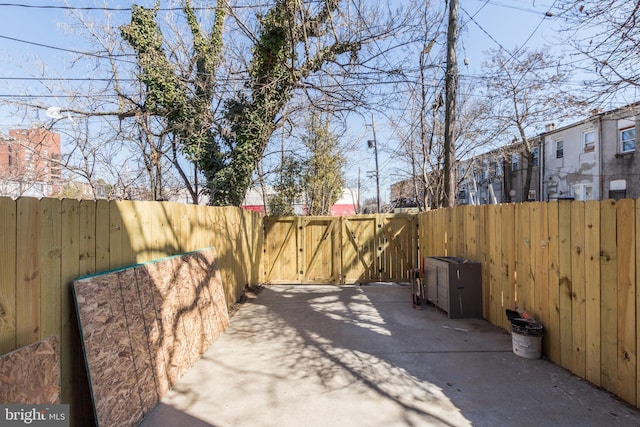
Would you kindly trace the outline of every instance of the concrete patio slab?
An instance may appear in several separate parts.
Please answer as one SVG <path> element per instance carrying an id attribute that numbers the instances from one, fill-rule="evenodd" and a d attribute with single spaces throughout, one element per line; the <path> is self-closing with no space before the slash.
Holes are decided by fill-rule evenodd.
<path id="1" fill-rule="evenodd" d="M 147 427 L 163 426 L 279 426 L 508 426 L 635 426 L 640 425 L 640 411 L 547 361 L 524 359 L 512 353 L 510 334 L 480 319 L 451 320 L 430 306 L 421 311 L 412 309 L 410 287 L 396 284 L 372 284 L 363 286 L 269 286 L 243 304 L 233 317 L 229 328 L 140 425 Z"/>

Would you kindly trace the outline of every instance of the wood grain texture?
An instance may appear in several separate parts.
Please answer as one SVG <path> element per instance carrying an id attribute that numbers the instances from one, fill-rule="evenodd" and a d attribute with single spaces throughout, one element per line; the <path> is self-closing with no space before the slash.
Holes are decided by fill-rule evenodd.
<path id="1" fill-rule="evenodd" d="M 3 274 L 0 274 L 0 355 L 16 349 L 16 231 L 16 202 L 9 198 L 1 197 L 0 202 L 0 233 L 1 237 L 0 242 L 0 270 Z"/>
<path id="2" fill-rule="evenodd" d="M 618 202 L 617 217 L 617 235 L 618 255 L 617 259 L 618 281 L 618 362 L 618 394 L 624 400 L 632 404 L 636 403 L 636 322 L 636 309 L 635 244 L 635 201 L 630 199 L 623 199 Z"/>
<path id="3" fill-rule="evenodd" d="M 617 394 L 617 331 L 618 327 L 617 308 L 618 281 L 617 262 L 618 252 L 617 248 L 616 227 L 616 201 L 608 200 L 601 203 L 600 218 L 600 266 L 601 288 L 601 305 L 600 309 L 601 323 L 601 386 Z"/>
<path id="4" fill-rule="evenodd" d="M 584 235 L 585 225 L 585 202 L 581 201 L 572 202 L 571 215 L 571 276 L 572 290 L 571 294 L 572 302 L 572 347 L 573 359 L 571 371 L 584 378 L 586 370 L 586 297 L 585 274 L 585 262 L 584 247 L 585 239 Z"/>
<path id="5" fill-rule="evenodd" d="M 549 257 L 548 261 L 549 265 L 549 287 L 548 291 L 549 305 L 549 323 L 545 326 L 547 330 L 545 337 L 547 337 L 547 356 L 555 363 L 560 364 L 560 284 L 559 265 L 559 219 L 558 202 L 548 203 L 549 248 Z"/>
<path id="6" fill-rule="evenodd" d="M 57 337 L 53 336 L 48 338 L 18 349 L 0 357 L 0 402 L 15 404 L 56 404 L 60 402 L 59 341 Z"/>
<path id="7" fill-rule="evenodd" d="M 229 325 L 229 317 L 215 250 L 211 248 L 204 250 L 77 280 L 74 286 L 97 421 L 99 425 L 133 426 L 138 424 L 142 419 L 177 382 Z"/>
<path id="8" fill-rule="evenodd" d="M 586 311 L 586 379 L 596 385 L 600 385 L 601 363 L 601 349 L 600 342 L 601 320 L 600 311 L 601 303 L 600 262 L 600 203 L 596 201 L 587 201 L 586 205 L 585 218 L 585 259 Z"/>

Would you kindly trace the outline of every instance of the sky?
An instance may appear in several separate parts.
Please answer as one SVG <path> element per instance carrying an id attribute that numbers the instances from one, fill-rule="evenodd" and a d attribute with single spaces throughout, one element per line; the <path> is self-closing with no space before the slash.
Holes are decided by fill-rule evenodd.
<path id="1" fill-rule="evenodd" d="M 65 36 L 64 25 L 67 21 L 65 10 L 46 6 L 64 6 L 66 2 L 55 0 L 11 0 L 0 3 L 0 101 L 6 101 L 25 93 L 25 88 L 33 81 L 21 79 L 40 75 L 69 78 L 82 77 L 82 73 L 70 71 L 65 65 L 71 51 L 83 51 L 82 45 L 76 38 Z M 458 50 L 460 75 L 480 75 L 486 51 L 497 47 L 511 49 L 525 45 L 530 49 L 557 41 L 554 21 L 545 16 L 554 0 L 460 0 L 460 17 L 464 25 L 461 31 Z M 390 184 L 406 174 L 406 166 L 400 163 L 391 146 L 390 126 L 384 117 L 374 115 L 379 151 L 381 199 L 388 201 Z M 347 178 L 350 183 L 356 183 L 359 169 L 363 193 L 361 199 L 375 196 L 375 180 L 366 178 L 367 172 L 376 170 L 373 150 L 367 149 L 366 139 L 372 139 L 370 120 L 362 121 L 350 135 L 362 139 L 362 149 L 350 154 Z M 29 126 L 23 117 L 10 114 L 5 107 L 0 106 L 0 133 L 12 127 Z M 127 21 L 129 14 L 125 12 L 112 11 L 114 23 Z M 132 2 L 104 0 L 111 8 L 130 7 Z M 94 4 L 93 0 L 67 0 L 66 4 L 77 7 Z M 40 112 L 39 119 L 46 120 L 47 116 Z M 463 65 L 467 57 L 469 66 Z M 154 2 L 143 0 L 146 5 Z"/>
<path id="2" fill-rule="evenodd" d="M 558 43 L 557 23 L 545 15 L 555 0 L 460 0 L 459 16 L 462 23 L 458 44 L 458 64 L 461 81 L 467 76 L 476 76 L 481 74 L 487 51 L 495 48 L 511 50 L 522 47 L 533 49 L 547 45 L 554 45 Z M 394 148 L 392 144 L 379 152 L 381 199 L 389 202 L 389 188 L 392 183 L 407 177 L 407 165 L 403 164 L 393 152 Z M 386 138 L 393 138 L 384 132 L 384 119 L 380 117 L 375 119 L 378 124 L 378 139 L 382 141 Z M 375 196 L 375 183 L 372 179 L 364 182 L 366 186 L 364 198 Z M 375 164 L 371 150 L 369 150 L 369 158 L 362 167 L 367 170 L 375 170 Z M 471 78 L 471 90 L 476 79 Z M 465 66 L 465 57 L 469 62 Z M 381 141 L 380 146 L 385 144 Z"/>

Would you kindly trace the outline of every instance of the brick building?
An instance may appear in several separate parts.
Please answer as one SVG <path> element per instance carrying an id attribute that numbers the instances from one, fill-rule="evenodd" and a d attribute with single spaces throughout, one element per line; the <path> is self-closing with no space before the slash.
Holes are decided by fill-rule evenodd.
<path id="1" fill-rule="evenodd" d="M 60 135 L 43 128 L 33 128 L 29 129 L 12 129 L 8 131 L 8 135 L 0 135 L 0 196 L 17 197 L 23 196 L 40 197 L 47 197 L 53 195 L 59 188 L 61 177 L 60 154 Z"/>

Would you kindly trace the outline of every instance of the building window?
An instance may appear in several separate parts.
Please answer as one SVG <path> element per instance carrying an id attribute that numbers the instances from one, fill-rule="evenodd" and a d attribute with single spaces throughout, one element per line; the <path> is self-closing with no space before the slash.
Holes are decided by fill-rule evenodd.
<path id="1" fill-rule="evenodd" d="M 595 131 L 591 130 L 591 131 L 584 132 L 583 136 L 584 146 L 584 150 L 585 152 L 589 152 L 594 151 L 595 147 Z"/>
<path id="2" fill-rule="evenodd" d="M 512 154 L 512 171 L 517 171 L 519 168 L 519 161 L 520 155 L 519 153 L 516 153 Z"/>
<path id="3" fill-rule="evenodd" d="M 593 194 L 593 187 L 591 186 L 585 186 L 585 189 L 584 200 L 592 200 L 594 199 Z"/>
<path id="4" fill-rule="evenodd" d="M 634 151 L 635 149 L 635 127 L 631 127 L 624 129 L 620 130 L 620 150 L 622 153 Z"/>
<path id="5" fill-rule="evenodd" d="M 577 184 L 573 186 L 574 196 L 575 200 L 583 201 L 592 200 L 594 199 L 593 194 L 593 186 L 585 184 Z"/>
<path id="6" fill-rule="evenodd" d="M 610 199 L 619 200 L 626 198 L 626 189 L 624 190 L 610 190 L 609 193 L 609 197 Z"/>
<path id="7" fill-rule="evenodd" d="M 534 190 L 529 190 L 528 199 L 528 201 L 535 201 L 536 199 L 536 191 Z"/>
<path id="8" fill-rule="evenodd" d="M 539 165 L 539 147 L 535 147 L 532 149 L 533 161 L 533 167 L 538 167 Z"/>
<path id="9" fill-rule="evenodd" d="M 556 159 L 560 159 L 563 158 L 564 154 L 564 145 L 563 140 L 558 140 L 560 141 L 556 141 Z"/>
<path id="10" fill-rule="evenodd" d="M 61 170 L 60 155 L 56 153 L 52 153 L 51 156 L 52 159 L 51 164 L 51 179 L 56 180 L 60 180 L 61 178 Z"/>

